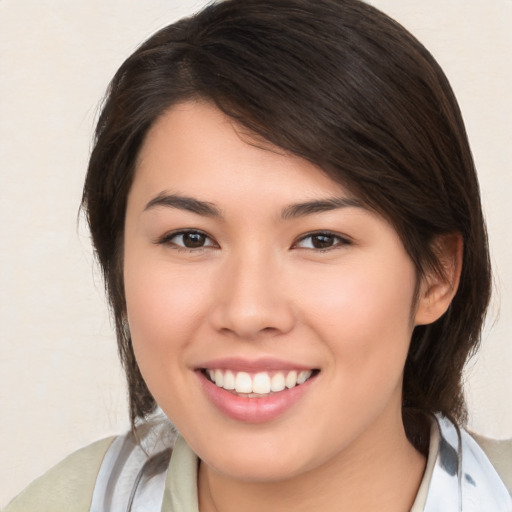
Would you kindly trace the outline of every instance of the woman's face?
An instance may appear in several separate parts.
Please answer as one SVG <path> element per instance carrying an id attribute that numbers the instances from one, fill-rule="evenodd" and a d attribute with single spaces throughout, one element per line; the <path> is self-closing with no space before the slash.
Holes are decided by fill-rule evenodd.
<path id="1" fill-rule="evenodd" d="M 393 227 L 309 162 L 253 140 L 250 135 L 210 104 L 189 102 L 173 107 L 151 128 L 139 156 L 135 179 L 129 195 L 125 228 L 124 273 L 128 319 L 137 361 L 151 393 L 199 457 L 219 473 L 248 480 L 276 480 L 295 475 L 375 447 L 384 438 L 403 434 L 401 419 L 401 390 L 403 369 L 418 311 L 413 307 L 416 285 L 416 271 Z"/>

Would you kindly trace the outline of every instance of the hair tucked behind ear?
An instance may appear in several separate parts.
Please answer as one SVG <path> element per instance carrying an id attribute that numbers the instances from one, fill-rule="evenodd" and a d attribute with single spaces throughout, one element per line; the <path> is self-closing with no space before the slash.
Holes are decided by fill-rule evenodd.
<path id="1" fill-rule="evenodd" d="M 461 385 L 462 371 L 469 354 L 476 349 L 490 293 L 490 265 L 476 173 L 459 109 L 446 77 L 428 51 L 402 27 L 372 7 L 358 0 L 228 0 L 213 4 L 192 17 L 170 25 L 153 36 L 123 63 L 110 85 L 99 121 L 84 189 L 83 202 L 116 321 L 119 348 L 128 378 L 132 420 L 147 415 L 156 405 L 141 376 L 125 328 L 125 301 L 123 285 L 123 234 L 127 195 L 134 175 L 137 155 L 149 128 L 161 114 L 178 101 L 199 97 L 212 102 L 221 110 L 264 139 L 313 162 L 392 223 L 421 276 L 440 266 L 432 243 L 439 234 L 459 233 L 463 241 L 463 267 L 458 291 L 446 314 L 432 324 L 415 328 L 404 376 L 404 419 L 411 438 L 416 429 L 412 411 L 441 412 L 463 422 L 465 410 Z"/>

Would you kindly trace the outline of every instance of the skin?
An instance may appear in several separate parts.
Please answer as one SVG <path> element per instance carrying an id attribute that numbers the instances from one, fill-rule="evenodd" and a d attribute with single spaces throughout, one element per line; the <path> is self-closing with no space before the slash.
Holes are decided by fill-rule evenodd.
<path id="1" fill-rule="evenodd" d="M 129 194 L 125 227 L 124 272 L 128 319 L 136 357 L 145 380 L 155 399 L 201 459 L 199 474 L 200 511 L 305 510 L 409 511 L 423 475 L 425 460 L 406 439 L 401 417 L 402 373 L 414 325 L 432 322 L 446 310 L 456 288 L 457 265 L 453 263 L 452 281 L 431 275 L 421 281 L 416 302 L 417 273 L 395 230 L 386 220 L 359 204 L 351 194 L 309 162 L 255 141 L 250 135 L 208 102 L 189 102 L 172 107 L 150 130 L 139 155 L 134 183 Z M 300 399 L 276 419 L 256 424 L 234 420 L 221 413 L 206 396 L 196 370 L 205 361 L 232 356 L 250 361 L 266 356 L 321 370 Z M 319 212 L 282 217 L 294 204 L 342 197 L 350 205 Z M 170 194 L 209 203 L 220 215 L 206 215 L 154 200 Z M 187 250 L 178 231 L 190 228 L 205 234 L 204 245 Z M 325 249 L 315 248 L 311 232 L 327 233 Z M 447 262 L 457 262 L 457 244 L 450 243 Z"/>

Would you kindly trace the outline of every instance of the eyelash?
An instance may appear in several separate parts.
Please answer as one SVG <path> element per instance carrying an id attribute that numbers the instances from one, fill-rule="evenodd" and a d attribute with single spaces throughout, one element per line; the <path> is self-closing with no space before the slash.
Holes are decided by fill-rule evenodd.
<path id="1" fill-rule="evenodd" d="M 315 231 L 307 234 L 299 238 L 293 245 L 294 248 L 301 242 L 303 242 L 308 239 L 311 239 L 316 236 L 329 238 L 335 241 L 332 245 L 323 248 L 315 247 L 298 247 L 299 249 L 302 248 L 310 250 L 314 250 L 316 252 L 328 252 L 339 248 L 343 246 L 350 245 L 351 241 L 347 238 L 335 233 L 328 231 Z"/>
<path id="2" fill-rule="evenodd" d="M 155 242 L 159 245 L 168 245 L 179 252 L 185 252 L 194 253 L 201 252 L 207 248 L 212 247 L 218 247 L 217 243 L 211 243 L 207 245 L 203 245 L 198 247 L 187 247 L 183 245 L 179 245 L 172 240 L 177 237 L 187 235 L 199 235 L 212 242 L 212 238 L 204 232 L 199 230 L 190 229 L 182 230 L 166 234 Z"/>
<path id="3" fill-rule="evenodd" d="M 163 236 L 155 242 L 159 245 L 168 245 L 180 252 L 201 252 L 207 248 L 211 247 L 218 248 L 218 246 L 207 233 L 199 230 L 189 229 L 168 233 Z M 316 252 L 326 252 L 337 249 L 341 246 L 351 245 L 351 241 L 347 238 L 335 233 L 328 231 L 317 231 L 306 234 L 299 238 L 293 243 L 292 248 L 312 250 Z M 172 240 L 183 235 L 198 235 L 204 237 L 204 240 L 208 240 L 212 243 L 205 245 L 201 245 L 197 247 L 187 247 L 183 245 L 179 245 Z M 316 237 L 327 237 L 335 242 L 331 245 L 326 247 L 300 247 L 299 244 L 309 239 Z"/>

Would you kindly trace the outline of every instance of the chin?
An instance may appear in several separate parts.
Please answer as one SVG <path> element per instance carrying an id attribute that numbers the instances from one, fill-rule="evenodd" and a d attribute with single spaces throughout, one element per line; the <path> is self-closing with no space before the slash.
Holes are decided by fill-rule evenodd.
<path id="1" fill-rule="evenodd" d="M 263 458 L 255 455 L 253 458 L 243 458 L 238 457 L 217 461 L 213 464 L 209 464 L 208 461 L 203 461 L 212 469 L 228 478 L 249 483 L 260 483 L 281 482 L 305 472 L 310 468 L 305 467 L 304 461 L 290 460 L 283 458 L 281 453 L 275 453 L 273 457 L 267 457 Z"/>
<path id="2" fill-rule="evenodd" d="M 226 437 L 220 435 L 212 438 L 208 445 L 201 443 L 196 445 L 193 439 L 186 439 L 192 449 L 207 466 L 216 472 L 229 478 L 241 481 L 256 483 L 283 481 L 309 471 L 323 463 L 320 447 L 315 448 L 311 443 L 307 444 L 307 439 L 301 439 L 292 435 L 288 432 L 281 435 L 264 435 L 260 431 L 259 435 L 233 435 Z"/>

